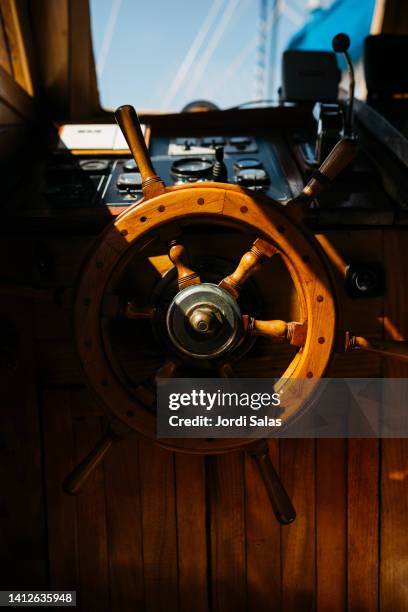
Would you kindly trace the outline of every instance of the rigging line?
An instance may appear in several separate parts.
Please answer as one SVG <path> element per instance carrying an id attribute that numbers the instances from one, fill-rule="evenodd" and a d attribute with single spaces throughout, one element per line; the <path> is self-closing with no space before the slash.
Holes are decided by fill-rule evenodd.
<path id="1" fill-rule="evenodd" d="M 283 15 L 284 9 L 284 0 L 274 0 L 271 10 L 275 18 L 273 22 L 273 29 L 270 30 L 269 53 L 269 60 L 268 65 L 269 69 L 268 82 L 266 96 L 268 98 L 274 98 L 274 89 L 276 85 L 276 76 L 279 69 L 278 64 L 277 49 L 278 51 L 280 17 Z"/>
<path id="2" fill-rule="evenodd" d="M 211 90 L 213 96 L 222 87 L 228 84 L 229 79 L 234 76 L 234 74 L 241 66 L 247 58 L 256 48 L 258 40 L 258 35 L 255 35 L 247 44 L 233 61 L 219 77 L 215 82 Z M 266 33 L 268 34 L 277 17 L 275 14 L 270 14 L 266 24 Z"/>
<path id="3" fill-rule="evenodd" d="M 214 83 L 211 90 L 213 95 L 223 86 L 227 85 L 229 79 L 233 76 L 236 71 L 244 62 L 251 53 L 251 52 L 255 50 L 257 45 L 257 36 L 252 38 L 236 57 L 233 61 L 219 77 Z"/>
<path id="4" fill-rule="evenodd" d="M 112 0 L 111 10 L 108 19 L 104 34 L 102 43 L 97 62 L 96 70 L 98 78 L 100 79 L 103 73 L 110 49 L 112 40 L 116 25 L 118 15 L 122 4 L 122 0 Z"/>
<path id="5" fill-rule="evenodd" d="M 214 0 L 214 1 L 201 27 L 192 44 L 179 68 L 166 96 L 164 98 L 162 102 L 162 109 L 168 108 L 177 94 L 182 84 L 186 78 L 192 65 L 206 38 L 225 0 Z"/>
<path id="6" fill-rule="evenodd" d="M 189 95 L 200 81 L 207 66 L 226 31 L 235 12 L 238 7 L 240 0 L 230 0 L 215 30 L 214 31 L 200 62 L 199 63 L 189 83 L 186 91 L 186 95 Z"/>
<path id="7" fill-rule="evenodd" d="M 282 6 L 284 14 L 295 26 L 300 27 L 304 24 L 304 19 L 297 10 L 292 7 L 284 0 Z"/>
<path id="8" fill-rule="evenodd" d="M 267 35 L 268 4 L 268 0 L 260 0 L 260 10 L 258 30 L 257 55 L 255 77 L 254 82 L 255 98 L 264 98 L 264 91 L 266 87 L 266 57 Z"/>

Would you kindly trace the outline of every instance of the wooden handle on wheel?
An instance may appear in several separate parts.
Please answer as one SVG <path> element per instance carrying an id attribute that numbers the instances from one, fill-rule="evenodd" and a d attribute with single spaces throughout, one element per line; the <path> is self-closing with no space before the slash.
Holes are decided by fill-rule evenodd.
<path id="1" fill-rule="evenodd" d="M 175 240 L 170 243 L 169 258 L 176 268 L 178 275 L 178 285 L 180 290 L 192 285 L 201 283 L 199 275 L 190 268 L 188 255 L 185 246 Z"/>
<path id="2" fill-rule="evenodd" d="M 262 260 L 273 256 L 277 251 L 276 247 L 262 239 L 258 238 L 254 242 L 250 250 L 243 255 L 237 267 L 233 273 L 226 277 L 219 283 L 219 287 L 228 291 L 236 300 L 239 296 L 240 288 L 247 279 L 258 270 Z"/>
<path id="3" fill-rule="evenodd" d="M 339 175 L 351 162 L 355 158 L 357 151 L 357 140 L 350 138 L 343 138 L 334 147 L 318 169 L 313 173 L 312 177 L 303 190 L 301 195 L 308 200 L 315 198 L 318 194 L 322 192 L 327 184 Z"/>
<path id="4" fill-rule="evenodd" d="M 146 145 L 137 114 L 133 106 L 129 105 L 125 105 L 118 108 L 115 112 L 115 118 L 125 138 L 131 152 L 135 160 L 142 178 L 142 188 L 145 198 L 148 199 L 163 193 L 165 189 L 162 179 L 155 173 Z"/>
<path id="5" fill-rule="evenodd" d="M 63 484 L 63 488 L 65 492 L 71 495 L 76 495 L 85 483 L 91 474 L 101 462 L 108 451 L 115 442 L 122 438 L 109 427 L 104 434 L 87 456 L 82 460 L 66 478 Z"/>
<path id="6" fill-rule="evenodd" d="M 242 319 L 245 331 L 250 335 L 263 336 L 279 342 L 286 342 L 295 346 L 304 346 L 307 334 L 307 322 L 286 322 L 282 320 L 273 320 L 265 321 L 256 319 L 247 315 L 243 315 Z"/>
<path id="7" fill-rule="evenodd" d="M 264 482 L 274 513 L 276 518 L 279 523 L 284 525 L 292 523 L 296 517 L 296 512 L 290 499 L 280 479 L 273 466 L 270 458 L 267 443 L 260 447 L 256 448 L 250 453 L 256 462 Z"/>
<path id="8" fill-rule="evenodd" d="M 362 336 L 351 336 L 348 342 L 348 349 L 356 349 L 379 354 L 385 357 L 394 358 L 401 361 L 408 362 L 408 341 L 388 340 L 377 339 L 361 337 Z"/>

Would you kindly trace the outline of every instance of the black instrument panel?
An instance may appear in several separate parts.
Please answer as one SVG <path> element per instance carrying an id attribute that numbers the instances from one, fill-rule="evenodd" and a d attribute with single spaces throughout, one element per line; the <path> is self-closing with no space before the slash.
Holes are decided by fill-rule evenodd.
<path id="1" fill-rule="evenodd" d="M 214 181 L 213 170 L 215 162 L 215 148 L 223 147 L 223 161 L 226 169 L 228 182 L 241 185 L 252 190 L 260 191 L 279 201 L 287 201 L 292 195 L 275 146 L 262 138 L 236 134 L 227 136 L 222 135 L 194 137 L 158 137 L 151 139 L 150 152 L 155 169 L 167 185 Z M 125 206 L 130 205 L 142 197 L 141 178 L 134 160 L 130 158 L 107 156 L 75 156 L 64 153 L 55 153 L 49 161 L 41 187 L 41 195 L 39 205 L 55 208 L 89 208 Z"/>

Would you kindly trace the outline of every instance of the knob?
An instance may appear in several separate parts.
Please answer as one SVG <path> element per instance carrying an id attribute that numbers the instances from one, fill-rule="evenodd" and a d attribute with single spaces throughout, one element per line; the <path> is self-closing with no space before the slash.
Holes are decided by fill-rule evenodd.
<path id="1" fill-rule="evenodd" d="M 198 307 L 190 314 L 189 321 L 192 327 L 196 332 L 204 335 L 207 334 L 214 334 L 222 324 L 222 316 L 218 309 L 207 307 Z"/>
<path id="2" fill-rule="evenodd" d="M 228 175 L 226 166 L 223 160 L 224 158 L 224 146 L 217 146 L 215 149 L 215 162 L 212 171 L 212 176 L 214 181 L 221 182 L 226 182 L 228 179 Z"/>
<path id="3" fill-rule="evenodd" d="M 348 35 L 344 33 L 338 33 L 332 40 L 332 46 L 333 50 L 337 53 L 344 53 L 349 50 L 350 43 L 350 39 Z"/>

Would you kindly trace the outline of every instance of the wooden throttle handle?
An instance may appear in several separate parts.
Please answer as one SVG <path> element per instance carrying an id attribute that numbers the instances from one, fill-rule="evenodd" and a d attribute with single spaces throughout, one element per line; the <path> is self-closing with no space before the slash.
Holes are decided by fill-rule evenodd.
<path id="1" fill-rule="evenodd" d="M 373 339 L 357 336 L 351 336 L 349 343 L 350 345 L 350 349 L 357 349 L 379 354 L 385 357 L 391 357 L 408 363 L 408 341 Z"/>
<path id="2" fill-rule="evenodd" d="M 278 522 L 285 525 L 292 523 L 296 517 L 296 512 L 290 499 L 281 481 L 272 464 L 267 446 L 260 449 L 252 451 L 252 456 L 256 462 L 264 482 L 275 516 Z"/>
<path id="3" fill-rule="evenodd" d="M 133 106 L 129 105 L 125 105 L 118 108 L 115 112 L 115 118 L 128 144 L 130 150 L 135 160 L 142 178 L 142 188 L 146 200 L 162 193 L 165 188 L 162 179 L 155 173 L 146 145 L 137 114 Z"/>
<path id="4" fill-rule="evenodd" d="M 97 467 L 113 444 L 122 438 L 118 435 L 109 427 L 96 445 L 90 452 L 74 469 L 67 477 L 62 485 L 65 492 L 71 495 L 76 495 L 85 483 L 91 474 Z"/>
<path id="5" fill-rule="evenodd" d="M 313 199 L 325 188 L 326 184 L 338 176 L 338 174 L 348 166 L 355 157 L 357 150 L 357 139 L 343 138 L 335 146 L 323 162 L 318 170 L 314 172 L 312 178 L 304 188 L 302 192 L 303 196 L 309 199 Z"/>

